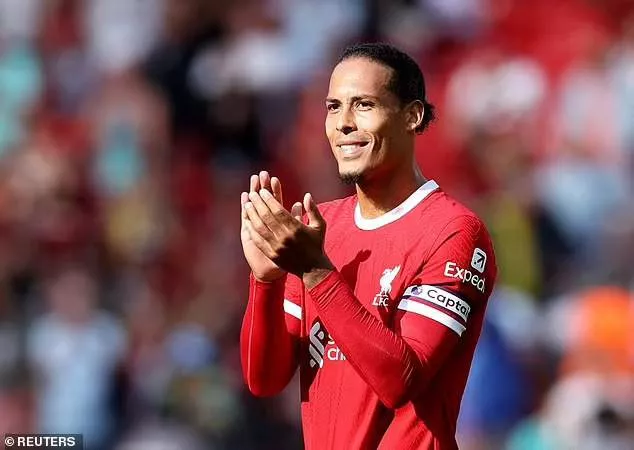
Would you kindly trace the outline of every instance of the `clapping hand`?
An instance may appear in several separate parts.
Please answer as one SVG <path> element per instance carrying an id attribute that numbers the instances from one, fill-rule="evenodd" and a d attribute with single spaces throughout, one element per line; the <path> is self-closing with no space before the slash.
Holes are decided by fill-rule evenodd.
<path id="1" fill-rule="evenodd" d="M 252 176 L 250 193 L 243 192 L 241 196 L 242 210 L 242 228 L 241 235 L 246 258 L 256 278 L 267 281 L 282 277 L 285 271 L 300 276 L 315 269 L 330 269 L 332 265 L 323 249 L 326 227 L 326 223 L 319 211 L 311 195 L 306 193 L 302 203 L 298 202 L 294 203 L 290 212 L 283 207 L 280 181 L 276 177 L 270 178 L 267 172 L 261 172 L 259 176 Z M 305 209 L 309 224 L 304 224 L 301 219 Z"/>

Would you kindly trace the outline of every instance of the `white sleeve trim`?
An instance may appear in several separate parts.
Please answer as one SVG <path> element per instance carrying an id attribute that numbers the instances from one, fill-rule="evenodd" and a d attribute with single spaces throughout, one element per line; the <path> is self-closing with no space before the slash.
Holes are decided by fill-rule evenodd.
<path id="1" fill-rule="evenodd" d="M 283 305 L 284 309 L 285 312 L 296 318 L 300 320 L 302 319 L 302 308 L 298 305 L 294 303 L 287 299 L 284 299 Z"/>
<path id="2" fill-rule="evenodd" d="M 466 327 L 453 318 L 443 312 L 431 307 L 415 301 L 411 301 L 403 298 L 398 305 L 398 309 L 417 314 L 433 320 L 446 326 L 461 336 L 466 329 Z"/>

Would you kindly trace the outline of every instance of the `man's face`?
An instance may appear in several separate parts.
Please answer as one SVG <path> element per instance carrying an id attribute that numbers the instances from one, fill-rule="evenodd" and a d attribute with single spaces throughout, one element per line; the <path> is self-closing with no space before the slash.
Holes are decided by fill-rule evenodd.
<path id="1" fill-rule="evenodd" d="M 412 157 L 404 150 L 409 147 L 403 144 L 404 140 L 412 139 L 405 111 L 401 107 L 398 97 L 388 89 L 391 75 L 391 69 L 365 58 L 350 58 L 337 65 L 332 73 L 326 103 L 327 112 L 325 124 L 326 134 L 339 167 L 339 172 L 342 179 L 357 182 L 367 181 L 384 172 L 393 170 Z"/>

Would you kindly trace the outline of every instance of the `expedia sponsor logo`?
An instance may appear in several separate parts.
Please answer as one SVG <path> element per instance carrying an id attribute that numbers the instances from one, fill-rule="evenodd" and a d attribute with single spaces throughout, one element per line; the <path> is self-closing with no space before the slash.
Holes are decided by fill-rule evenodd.
<path id="1" fill-rule="evenodd" d="M 441 307 L 461 317 L 465 322 L 467 321 L 471 311 L 470 305 L 466 302 L 453 294 L 436 286 L 428 285 L 419 285 L 415 286 L 411 286 L 406 290 L 404 295 L 408 295 L 425 300 Z"/>
<path id="2" fill-rule="evenodd" d="M 478 271 L 479 273 L 483 273 L 485 269 L 487 260 L 487 256 L 485 251 L 479 248 L 475 248 L 472 257 L 471 263 L 471 267 Z"/>
<path id="3" fill-rule="evenodd" d="M 467 269 L 461 268 L 454 262 L 447 262 L 445 268 L 444 275 L 447 277 L 460 279 L 463 283 L 472 285 L 477 288 L 480 292 L 484 293 L 486 288 L 485 285 L 485 278 L 481 277 Z"/>

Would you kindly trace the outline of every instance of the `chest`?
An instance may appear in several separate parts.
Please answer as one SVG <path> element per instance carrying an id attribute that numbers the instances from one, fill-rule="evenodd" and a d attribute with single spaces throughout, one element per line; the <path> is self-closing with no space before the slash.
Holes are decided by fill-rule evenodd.
<path id="1" fill-rule="evenodd" d="M 406 289 L 414 282 L 424 264 L 421 247 L 400 239 L 377 239 L 359 240 L 350 235 L 338 241 L 326 241 L 325 249 L 330 259 L 354 293 L 356 298 L 366 310 L 379 319 L 391 329 L 395 326 L 396 311 L 401 297 Z M 357 380 L 357 375 L 346 362 L 346 356 L 319 316 L 311 300 L 304 298 L 303 334 L 306 348 L 303 354 L 306 359 L 303 365 L 303 384 L 305 389 L 317 389 L 321 382 L 328 380 L 334 383 L 340 383 L 344 378 L 351 382 L 346 386 L 346 395 L 353 398 L 355 391 L 361 399 L 367 397 L 367 385 L 362 382 L 357 383 L 349 380 Z"/>
<path id="2" fill-rule="evenodd" d="M 375 316 L 381 318 L 384 323 L 389 323 L 398 305 L 399 300 L 406 288 L 411 285 L 424 264 L 425 251 L 424 246 L 416 245 L 400 236 L 388 238 L 378 236 L 377 238 L 362 240 L 352 238 L 337 242 L 326 243 L 326 252 L 349 286 L 353 289 L 355 296 L 363 306 Z M 314 316 L 314 311 L 308 315 Z"/>

